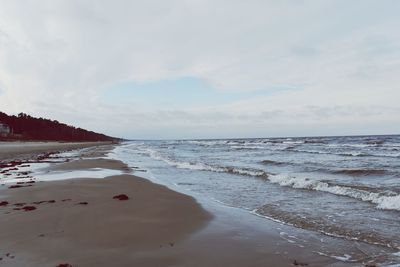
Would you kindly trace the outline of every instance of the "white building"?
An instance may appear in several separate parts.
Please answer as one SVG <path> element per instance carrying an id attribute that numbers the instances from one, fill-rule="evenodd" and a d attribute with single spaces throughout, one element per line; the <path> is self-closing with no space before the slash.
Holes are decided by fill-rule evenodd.
<path id="1" fill-rule="evenodd" d="M 5 136 L 11 133 L 11 130 L 9 126 L 5 124 L 1 123 L 0 124 L 0 134 L 1 136 Z"/>

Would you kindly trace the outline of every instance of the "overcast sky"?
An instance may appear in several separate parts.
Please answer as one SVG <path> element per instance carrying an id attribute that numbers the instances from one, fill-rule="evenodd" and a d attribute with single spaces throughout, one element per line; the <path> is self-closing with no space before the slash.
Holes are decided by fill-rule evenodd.
<path id="1" fill-rule="evenodd" d="M 400 133 L 400 1 L 337 0 L 333 1 L 272 0 L 268 1 L 218 0 L 155 1 L 109 0 L 0 0 L 0 110 L 12 114 L 23 112 L 36 116 L 46 117 L 111 135 L 129 138 L 204 138 L 293 136 Z"/>

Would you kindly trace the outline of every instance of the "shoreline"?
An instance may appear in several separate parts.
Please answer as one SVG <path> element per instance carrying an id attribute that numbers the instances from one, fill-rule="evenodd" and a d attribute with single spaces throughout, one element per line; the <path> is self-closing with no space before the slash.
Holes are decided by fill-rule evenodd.
<path id="1" fill-rule="evenodd" d="M 48 166 L 49 172 L 75 172 L 96 168 L 119 170 L 123 174 L 102 179 L 91 178 L 81 179 L 72 179 L 40 183 L 28 188 L 0 190 L 0 202 L 5 201 L 4 196 L 8 194 L 9 205 L 0 208 L 0 212 L 7 212 L 0 219 L 0 227 L 9 229 L 0 235 L 1 240 L 6 240 L 0 247 L 0 264 L 7 266 L 22 266 L 25 262 L 32 266 L 55 266 L 66 263 L 76 266 L 131 266 L 135 263 L 139 266 L 298 266 L 363 266 L 358 263 L 343 262 L 327 257 L 318 255 L 311 250 L 293 245 L 273 229 L 277 224 L 255 217 L 247 217 L 243 220 L 244 211 L 215 205 L 180 190 L 155 183 L 148 179 L 131 175 L 126 164 L 118 160 L 97 159 L 104 156 L 113 146 L 98 146 L 84 151 L 74 160 Z M 129 238 L 125 231 L 134 229 L 143 232 L 138 224 L 144 221 L 153 224 L 142 238 Z M 25 206 L 14 206 L 20 203 L 31 203 L 44 201 L 31 211 L 11 210 Z M 109 241 L 110 235 L 99 239 L 101 247 L 88 241 L 104 233 L 113 233 L 118 232 L 118 236 Z M 154 217 L 145 219 L 140 213 L 155 208 L 159 211 Z M 46 225 L 40 234 L 36 229 L 24 229 L 24 225 L 36 226 L 44 221 Z M 128 203 L 137 206 L 133 214 L 129 214 L 120 207 Z M 119 194 L 126 194 L 130 199 L 126 202 L 118 202 L 111 197 Z M 91 229 L 92 218 L 95 214 L 96 222 L 108 226 L 105 228 Z M 160 190 L 168 197 L 156 198 L 152 192 Z M 169 236 L 161 241 L 153 236 L 172 233 L 173 237 Z M 165 231 L 165 223 L 175 222 L 174 232 L 169 226 Z M 182 202 L 192 208 L 179 210 L 177 208 Z M 115 217 L 125 220 L 115 228 Z M 278 225 L 283 231 L 290 231 L 288 226 Z M 86 237 L 82 239 L 77 233 L 86 233 Z M 44 253 L 34 248 L 45 247 Z M 13 220 L 6 219 L 8 215 L 14 215 Z M 21 234 L 19 229 L 23 229 L 28 233 Z M 117 243 L 125 241 L 117 247 L 112 241 Z M 76 244 L 80 244 L 79 251 L 75 249 Z M 12 251 L 13 243 L 16 250 Z M 135 198 L 141 194 L 142 198 Z M 27 242 L 26 237 L 31 235 Z"/>
<path id="2" fill-rule="evenodd" d="M 116 145 L 112 142 L 52 142 L 54 141 L 46 142 L 25 142 L 21 141 L 11 142 L 6 142 L 0 141 L 0 161 L 25 160 L 32 159 L 42 153 L 49 154 L 55 153 L 59 153 L 63 151 L 67 151 L 99 146 L 104 145 Z"/>

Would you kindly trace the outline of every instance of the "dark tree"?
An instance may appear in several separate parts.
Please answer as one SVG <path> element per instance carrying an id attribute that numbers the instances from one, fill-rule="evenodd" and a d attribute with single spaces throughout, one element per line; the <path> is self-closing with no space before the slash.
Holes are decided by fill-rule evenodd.
<path id="1" fill-rule="evenodd" d="M 120 139 L 108 136 L 83 129 L 71 126 L 61 123 L 56 120 L 52 120 L 41 118 L 35 118 L 24 113 L 20 113 L 16 116 L 10 116 L 0 111 L 0 123 L 7 125 L 11 129 L 11 133 L 6 136 L 0 137 L 4 140 L 8 140 L 12 139 L 23 140 L 52 141 L 119 141 Z"/>

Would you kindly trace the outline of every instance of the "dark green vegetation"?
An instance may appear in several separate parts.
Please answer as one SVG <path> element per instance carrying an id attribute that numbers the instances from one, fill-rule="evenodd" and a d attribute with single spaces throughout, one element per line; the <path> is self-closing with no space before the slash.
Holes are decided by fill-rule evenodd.
<path id="1" fill-rule="evenodd" d="M 24 113 L 21 113 L 16 116 L 10 116 L 0 111 L 0 140 L 21 140 L 44 141 L 120 141 L 120 139 L 104 135 L 104 134 L 97 133 L 58 122 L 59 121 L 40 118 L 36 118 Z"/>

